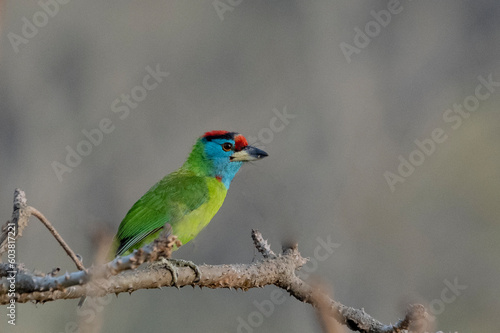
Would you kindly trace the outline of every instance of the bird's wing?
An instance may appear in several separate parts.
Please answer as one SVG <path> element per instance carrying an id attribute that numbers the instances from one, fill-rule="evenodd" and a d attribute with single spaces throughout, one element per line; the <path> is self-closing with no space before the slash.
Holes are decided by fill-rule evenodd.
<path id="1" fill-rule="evenodd" d="M 185 215 L 194 210 L 208 200 L 208 188 L 204 177 L 197 176 L 189 172 L 181 171 L 177 171 L 166 176 L 145 193 L 131 208 L 120 225 L 116 236 L 117 246 L 116 255 L 121 255 L 133 248 L 136 248 L 147 237 L 159 231 L 167 223 L 173 223 Z"/>

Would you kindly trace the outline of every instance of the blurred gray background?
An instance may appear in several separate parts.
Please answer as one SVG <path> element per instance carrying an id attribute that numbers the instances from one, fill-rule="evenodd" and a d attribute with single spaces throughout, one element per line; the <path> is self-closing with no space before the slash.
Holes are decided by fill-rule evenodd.
<path id="1" fill-rule="evenodd" d="M 277 251 L 283 242 L 296 241 L 302 254 L 318 262 L 308 270 L 332 287 L 336 300 L 364 310 L 387 324 L 402 316 L 408 302 L 419 302 L 433 307 L 438 331 L 477 332 L 496 331 L 500 302 L 499 217 L 500 167 L 500 87 L 479 87 L 480 94 L 490 94 L 474 106 L 474 93 L 482 78 L 500 82 L 500 7 L 497 1 L 342 1 L 116 1 L 44 1 L 46 8 L 35 1 L 8 1 L 2 4 L 0 63 L 0 204 L 4 222 L 10 217 L 14 188 L 25 189 L 29 203 L 44 213 L 74 250 L 90 265 L 97 249 L 91 235 L 108 229 L 114 232 L 129 208 L 151 185 L 182 164 L 196 138 L 208 130 L 225 129 L 256 138 L 269 154 L 267 159 L 244 166 L 233 182 L 223 207 L 197 239 L 175 253 L 175 257 L 211 264 L 251 262 L 255 258 L 249 230 L 258 228 Z M 252 332 L 321 332 L 313 308 L 289 297 L 258 324 L 255 303 L 269 300 L 274 287 L 247 291 L 183 289 L 145 290 L 110 298 L 94 314 L 102 316 L 102 332 L 166 331 L 171 332 L 237 332 L 239 322 L 253 320 Z M 6 308 L 1 309 L 0 332 L 74 332 L 73 323 L 91 322 L 95 315 L 76 312 L 77 299 L 39 304 L 18 304 L 16 327 L 7 324 Z M 49 233 L 34 219 L 17 244 L 17 260 L 46 273 L 56 266 L 72 271 L 75 267 Z M 82 131 L 93 131 L 105 117 L 114 126 L 80 163 L 58 179 L 52 163 L 66 164 L 67 146 L 74 150 L 86 138 Z M 400 155 L 407 161 L 411 154 L 419 166 L 391 189 L 383 174 L 399 175 Z M 170 73 L 146 96 L 138 95 L 149 67 Z M 415 140 L 428 140 L 437 128 L 448 138 L 427 155 L 416 152 Z M 340 245 L 322 262 L 314 259 L 314 249 L 329 238 Z M 141 100 L 127 116 L 112 107 L 126 105 L 119 99 L 133 91 Z M 447 110 L 467 100 L 476 109 L 466 118 Z M 372 12 L 388 11 L 388 6 L 396 13 L 378 24 Z M 362 46 L 347 57 L 341 45 L 357 46 Z M 285 111 L 291 117 L 285 121 L 273 119 Z M 358 32 L 369 29 L 369 44 Z M 463 288 L 452 291 L 448 285 L 456 282 Z"/>

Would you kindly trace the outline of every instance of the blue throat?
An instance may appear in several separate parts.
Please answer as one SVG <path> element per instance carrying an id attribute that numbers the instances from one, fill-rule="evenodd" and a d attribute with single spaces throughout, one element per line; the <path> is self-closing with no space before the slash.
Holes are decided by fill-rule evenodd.
<path id="1" fill-rule="evenodd" d="M 221 181 L 228 190 L 230 185 L 230 184 L 236 174 L 239 170 L 243 163 L 244 162 L 230 162 L 228 158 L 221 158 L 213 161 L 214 169 L 213 177 L 217 177 L 217 176 L 221 177 Z"/>
<path id="2" fill-rule="evenodd" d="M 231 162 L 230 157 L 233 152 L 231 151 L 226 152 L 221 149 L 221 145 L 229 140 L 223 139 L 215 139 L 208 141 L 200 138 L 194 146 L 191 153 L 183 167 L 187 168 L 199 174 L 210 177 L 218 178 L 228 190 L 231 182 L 243 163 L 242 161 Z"/>

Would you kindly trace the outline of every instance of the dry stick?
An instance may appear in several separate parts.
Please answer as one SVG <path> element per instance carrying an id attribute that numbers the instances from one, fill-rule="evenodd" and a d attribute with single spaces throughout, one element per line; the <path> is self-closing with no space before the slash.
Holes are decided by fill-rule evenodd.
<path id="1" fill-rule="evenodd" d="M 295 270 L 301 267 L 306 261 L 301 256 L 297 248 L 289 248 L 273 259 L 263 259 L 255 263 L 244 265 L 240 264 L 212 266 L 208 265 L 199 266 L 202 273 L 201 280 L 195 283 L 196 278 L 191 268 L 179 268 L 178 286 L 196 286 L 212 288 L 226 288 L 246 290 L 273 284 L 288 291 L 292 296 L 301 301 L 306 302 L 317 308 L 321 308 L 340 323 L 355 331 L 370 333 L 395 333 L 407 329 L 415 323 L 425 318 L 425 309 L 420 305 L 414 305 L 410 306 L 404 319 L 393 325 L 384 325 L 363 311 L 349 307 L 335 301 L 321 291 L 307 284 L 295 275 Z M 89 269 L 91 275 L 103 278 L 96 281 L 101 287 L 97 289 L 86 283 L 85 272 L 79 271 L 58 277 L 37 278 L 27 274 L 16 282 L 16 288 L 20 293 L 15 295 L 18 303 L 33 301 L 44 302 L 65 299 L 79 298 L 84 295 L 91 296 L 103 296 L 113 293 L 117 294 L 126 292 L 130 293 L 137 290 L 172 286 L 171 274 L 158 265 L 147 267 L 143 269 L 132 269 L 143 262 L 149 259 L 148 248 L 125 257 L 118 258 L 107 264 Z M 6 279 L 0 279 L 0 304 L 8 304 L 9 300 L 7 293 L 8 285 Z M 167 257 L 169 252 L 171 240 L 167 240 Z M 121 269 L 130 269 L 115 276 Z M 158 244 L 160 250 L 164 245 Z"/>
<path id="2" fill-rule="evenodd" d="M 100 264 L 105 263 L 108 256 L 109 249 L 109 245 L 112 240 L 113 235 L 107 232 L 106 228 L 101 228 L 99 232 L 93 233 L 92 237 L 92 241 L 93 245 L 97 248 L 94 258 L 93 262 Z M 104 311 L 95 311 L 95 316 L 93 320 L 88 320 L 87 316 L 79 316 L 78 325 L 78 332 L 82 333 L 103 332 L 102 328 L 104 321 Z M 91 267 L 87 270 L 89 271 L 93 268 Z M 91 306 L 87 301 L 87 306 Z M 91 280 L 90 283 L 94 283 Z"/>
<path id="3" fill-rule="evenodd" d="M 384 325 L 361 310 L 348 307 L 332 299 L 324 292 L 312 287 L 295 275 L 295 271 L 305 264 L 306 260 L 299 253 L 296 245 L 285 250 L 277 257 L 259 231 L 253 230 L 252 235 L 255 246 L 264 257 L 261 261 L 248 265 L 223 265 L 215 266 L 201 265 L 202 279 L 195 283 L 195 276 L 190 268 L 179 268 L 178 287 L 187 285 L 214 288 L 240 288 L 244 290 L 273 284 L 288 291 L 294 297 L 324 311 L 352 330 L 370 333 L 397 333 L 408 329 L 412 325 L 426 319 L 427 314 L 424 307 L 418 304 L 410 305 L 404 318 L 393 325 Z M 103 277 L 101 286 L 97 290 L 88 285 L 89 272 L 85 270 L 57 277 L 50 276 L 38 277 L 26 272 L 18 273 L 16 283 L 16 302 L 44 302 L 58 299 L 79 298 L 84 295 L 101 296 L 111 293 L 130 292 L 141 289 L 155 288 L 171 285 L 171 274 L 166 274 L 164 269 L 150 267 L 143 270 L 134 269 L 143 262 L 157 259 L 159 254 L 169 257 L 174 239 L 168 236 L 168 230 L 152 243 L 126 257 L 118 258 L 109 263 L 92 268 L 90 275 Z M 34 208 L 27 206 L 24 192 L 16 188 L 13 218 L 17 225 L 24 223 L 18 230 L 19 236 L 27 222 L 28 215 L 33 214 L 47 227 L 79 267 L 80 262 L 72 250 L 67 245 L 44 216 Z M 0 276 L 0 304 L 7 304 L 11 301 L 6 292 L 9 282 Z M 3 247 L 2 239 L 3 233 L 0 237 L 0 251 Z M 113 275 L 127 269 L 119 275 Z M 5 228 L 1 230 L 5 233 Z"/>
<path id="4" fill-rule="evenodd" d="M 30 214 L 26 209 L 28 207 L 26 198 L 24 193 L 21 189 L 16 188 L 14 193 L 13 212 L 10 220 L 5 223 L 2 227 L 0 231 L 0 255 L 8 250 L 9 241 L 13 238 L 16 239 L 22 236 L 23 229 L 25 228 L 28 222 Z M 9 236 L 13 233 L 14 235 L 13 237 Z"/>
<path id="5" fill-rule="evenodd" d="M 14 200 L 13 213 L 10 221 L 7 221 L 0 231 L 0 255 L 7 250 L 9 236 L 9 232 L 13 227 L 15 231 L 15 236 L 12 238 L 16 239 L 22 236 L 23 229 L 27 226 L 30 215 L 37 217 L 39 221 L 43 223 L 55 238 L 74 262 L 76 266 L 79 270 L 86 270 L 82 263 L 45 216 L 35 208 L 28 206 L 25 192 L 18 188 L 16 188 L 14 194 Z"/>
<path id="6" fill-rule="evenodd" d="M 93 292 L 94 286 L 88 284 L 93 280 L 108 280 L 111 276 L 116 275 L 123 271 L 135 269 L 145 262 L 153 262 L 158 261 L 161 257 L 170 259 L 174 246 L 181 247 L 181 243 L 176 236 L 171 235 L 171 226 L 167 223 L 162 232 L 157 239 L 126 256 L 119 256 L 107 263 L 91 267 L 84 271 L 81 270 L 58 276 L 54 276 L 50 274 L 33 274 L 24 269 L 18 271 L 16 275 L 15 288 L 17 294 L 18 302 L 21 295 L 44 291 L 64 291 L 73 286 L 84 286 L 86 290 Z M 8 298 L 2 299 L 2 296 L 7 296 L 8 291 L 11 286 L 11 282 L 6 279 L 0 279 L 0 304 L 5 301 L 9 302 Z M 3 271 L 8 272 L 9 268 L 9 264 L 0 264 L 0 273 Z M 93 284 L 100 288 L 99 283 Z"/>
<path id="7" fill-rule="evenodd" d="M 322 301 L 323 300 L 317 300 L 318 306 L 316 309 L 316 315 L 324 333 L 338 333 L 342 331 L 339 322 L 335 320 L 330 314 L 329 304 Z M 311 285 L 318 293 L 323 294 L 330 298 L 330 292 L 327 288 L 327 285 L 322 281 L 316 278 L 315 281 L 311 281 Z"/>
<path id="8" fill-rule="evenodd" d="M 259 252 L 261 253 L 264 258 L 276 258 L 276 254 L 273 252 L 268 243 L 267 240 L 264 240 L 262 234 L 256 229 L 252 229 L 252 238 L 254 242 L 254 245 Z"/>
<path id="9" fill-rule="evenodd" d="M 82 263 L 64 240 L 48 220 L 43 214 L 33 207 L 29 207 L 31 214 L 39 219 L 47 228 L 52 234 L 70 257 L 74 262 L 76 266 L 79 270 L 86 270 Z"/>

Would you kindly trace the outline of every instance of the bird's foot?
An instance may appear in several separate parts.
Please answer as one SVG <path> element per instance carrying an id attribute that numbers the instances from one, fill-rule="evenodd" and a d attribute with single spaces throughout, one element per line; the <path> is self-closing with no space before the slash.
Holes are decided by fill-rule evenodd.
<path id="1" fill-rule="evenodd" d="M 194 282 L 199 282 L 201 278 L 201 272 L 198 266 L 195 264 L 193 262 L 181 259 L 176 259 L 168 258 L 170 259 L 162 258 L 160 264 L 170 271 L 172 276 L 172 285 L 178 288 L 178 267 L 189 267 L 193 270 L 195 274 L 195 278 Z"/>

